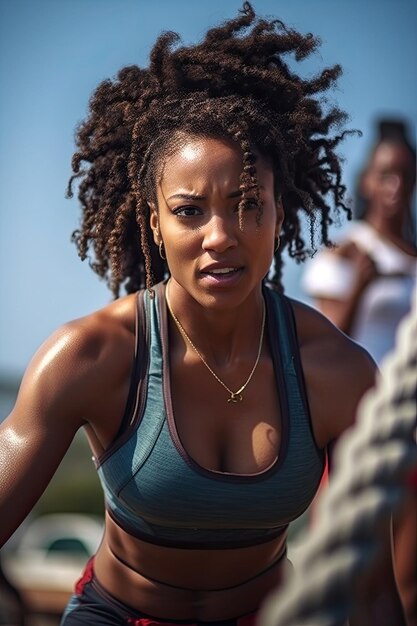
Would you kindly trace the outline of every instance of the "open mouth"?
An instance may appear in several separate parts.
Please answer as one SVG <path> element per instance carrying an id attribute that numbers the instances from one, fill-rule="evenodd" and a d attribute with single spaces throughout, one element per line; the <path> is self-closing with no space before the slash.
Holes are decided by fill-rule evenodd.
<path id="1" fill-rule="evenodd" d="M 212 270 L 201 272 L 204 274 L 212 275 L 216 276 L 227 275 L 233 273 L 239 272 L 239 268 L 234 268 L 230 267 L 228 268 L 212 269 Z"/>
<path id="2" fill-rule="evenodd" d="M 214 268 L 202 271 L 201 272 L 201 276 L 206 279 L 218 284 L 221 283 L 231 282 L 239 276 L 244 269 L 241 267 L 224 267 L 220 268 Z"/>

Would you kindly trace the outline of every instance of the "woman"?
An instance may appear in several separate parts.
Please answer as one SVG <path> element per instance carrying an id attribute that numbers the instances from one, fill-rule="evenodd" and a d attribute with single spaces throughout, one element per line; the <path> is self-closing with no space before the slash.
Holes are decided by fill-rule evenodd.
<path id="1" fill-rule="evenodd" d="M 116 297 L 122 285 L 128 293 L 101 310 L 64 326 L 45 343 L 25 373 L 15 408 L 1 428 L 2 541 L 14 530 L 40 496 L 79 427 L 85 427 L 106 497 L 106 530 L 96 556 L 88 565 L 63 618 L 62 625 L 223 622 L 249 624 L 267 593 L 280 583 L 285 565 L 287 525 L 307 508 L 321 479 L 326 448 L 352 423 L 358 400 L 374 382 L 375 367 L 369 356 L 317 312 L 280 294 L 280 260 L 283 247 L 302 259 L 306 251 L 300 232 L 300 210 L 322 221 L 322 240 L 326 244 L 331 196 L 336 206 L 344 208 L 339 162 L 334 150 L 341 137 L 331 136 L 330 129 L 345 118 L 339 110 L 324 112 L 317 98 L 341 73 L 337 66 L 308 81 L 289 71 L 281 56 L 292 51 L 299 60 L 314 50 L 318 40 L 287 29 L 281 22 L 258 20 L 247 2 L 238 18 L 208 32 L 202 44 L 174 49 L 175 35 L 167 32 L 154 44 L 149 68 L 125 67 L 114 81 L 104 81 L 93 95 L 89 117 L 78 130 L 73 166 L 83 212 L 82 227 L 74 236 L 82 259 L 93 248 L 92 268 L 107 280 Z M 268 285 L 265 279 L 274 258 L 275 272 Z"/>
<path id="2" fill-rule="evenodd" d="M 305 290 L 315 301 L 319 309 L 344 332 L 363 345 L 378 363 L 394 347 L 396 331 L 400 320 L 410 311 L 410 300 L 416 280 L 417 268 L 416 228 L 412 213 L 412 201 L 416 179 L 416 152 L 409 142 L 404 124 L 394 120 L 381 120 L 379 124 L 379 137 L 359 181 L 357 209 L 358 219 L 351 226 L 336 249 L 322 252 L 309 264 L 304 279 Z"/>

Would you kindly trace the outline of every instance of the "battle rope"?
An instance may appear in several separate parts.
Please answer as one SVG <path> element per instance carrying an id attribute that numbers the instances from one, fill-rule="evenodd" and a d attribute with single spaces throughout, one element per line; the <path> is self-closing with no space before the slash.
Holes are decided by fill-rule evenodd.
<path id="1" fill-rule="evenodd" d="M 365 395 L 358 408 L 357 421 L 354 427 L 345 433 L 336 447 L 331 481 L 318 506 L 317 522 L 297 549 L 294 571 L 281 588 L 270 596 L 261 611 L 258 622 L 259 626 L 335 626 L 345 623 L 355 597 L 358 577 L 369 570 L 378 547 L 380 524 L 389 520 L 393 511 L 403 500 L 405 494 L 404 481 L 405 472 L 417 464 L 417 447 L 415 437 L 417 406 L 417 293 L 414 293 L 412 311 L 400 325 L 396 339 L 396 348 L 383 362 L 376 386 Z"/>

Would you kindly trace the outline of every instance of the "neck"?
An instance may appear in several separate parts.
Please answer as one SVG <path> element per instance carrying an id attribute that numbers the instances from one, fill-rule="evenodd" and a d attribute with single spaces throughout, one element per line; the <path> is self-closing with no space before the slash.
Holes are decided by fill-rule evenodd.
<path id="1" fill-rule="evenodd" d="M 366 217 L 366 221 L 379 233 L 387 239 L 395 241 L 399 239 L 404 239 L 405 219 L 401 216 L 395 215 L 390 218 L 383 215 L 379 212 L 373 212 L 370 210 Z"/>
<path id="2" fill-rule="evenodd" d="M 225 308 L 215 307 L 198 302 L 170 279 L 166 291 L 172 310 L 183 328 L 200 352 L 213 366 L 226 367 L 247 358 L 252 359 L 258 348 L 261 330 L 264 307 L 262 292 L 252 294 L 243 302 L 231 308 Z M 179 338 L 184 341 L 183 337 Z M 175 321 L 171 320 L 171 324 Z"/>

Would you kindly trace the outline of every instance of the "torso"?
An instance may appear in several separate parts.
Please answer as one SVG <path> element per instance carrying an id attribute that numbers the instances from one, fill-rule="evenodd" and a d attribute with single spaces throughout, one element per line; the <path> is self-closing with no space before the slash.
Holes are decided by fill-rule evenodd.
<path id="1" fill-rule="evenodd" d="M 210 620 L 227 619 L 256 609 L 265 595 L 280 582 L 284 560 L 271 567 L 281 554 L 285 543 L 285 533 L 260 545 L 228 549 L 181 549 L 152 544 L 132 536 L 107 517 L 105 536 L 96 557 L 95 566 L 97 578 L 107 590 L 120 600 L 139 610 L 161 618 Z M 276 461 L 281 445 L 281 411 L 269 346 L 265 341 L 258 367 L 236 415 L 230 415 L 230 407 L 237 412 L 237 406 L 226 405 L 222 390 L 190 352 L 184 360 L 182 343 L 178 341 L 172 344 L 170 354 L 172 401 L 178 433 L 187 452 L 198 465 L 209 470 L 239 474 L 255 474 L 264 472 Z M 345 343 L 348 339 L 338 334 L 333 337 L 333 330 L 322 318 L 308 308 L 295 303 L 294 308 L 297 324 L 303 367 L 312 415 L 312 434 L 321 449 L 346 426 L 362 389 L 351 395 L 340 421 L 329 419 L 340 406 L 337 380 L 340 388 L 343 367 L 337 360 L 337 342 Z M 110 410 L 104 413 L 97 411 L 86 427 L 96 457 L 109 447 L 118 432 L 127 397 L 134 344 L 135 297 L 129 296 L 109 308 L 109 314 L 118 328 L 123 320 L 124 360 L 119 358 L 120 379 Z M 355 347 L 352 354 L 361 363 L 364 359 L 363 354 L 357 355 Z M 262 397 L 262 419 L 259 418 L 259 397 Z M 202 397 L 210 397 L 210 403 L 201 403 Z M 242 363 L 242 370 L 247 372 L 247 363 Z M 114 415 L 120 415 L 120 420 L 114 420 Z M 369 379 L 363 385 L 369 387 Z"/>

